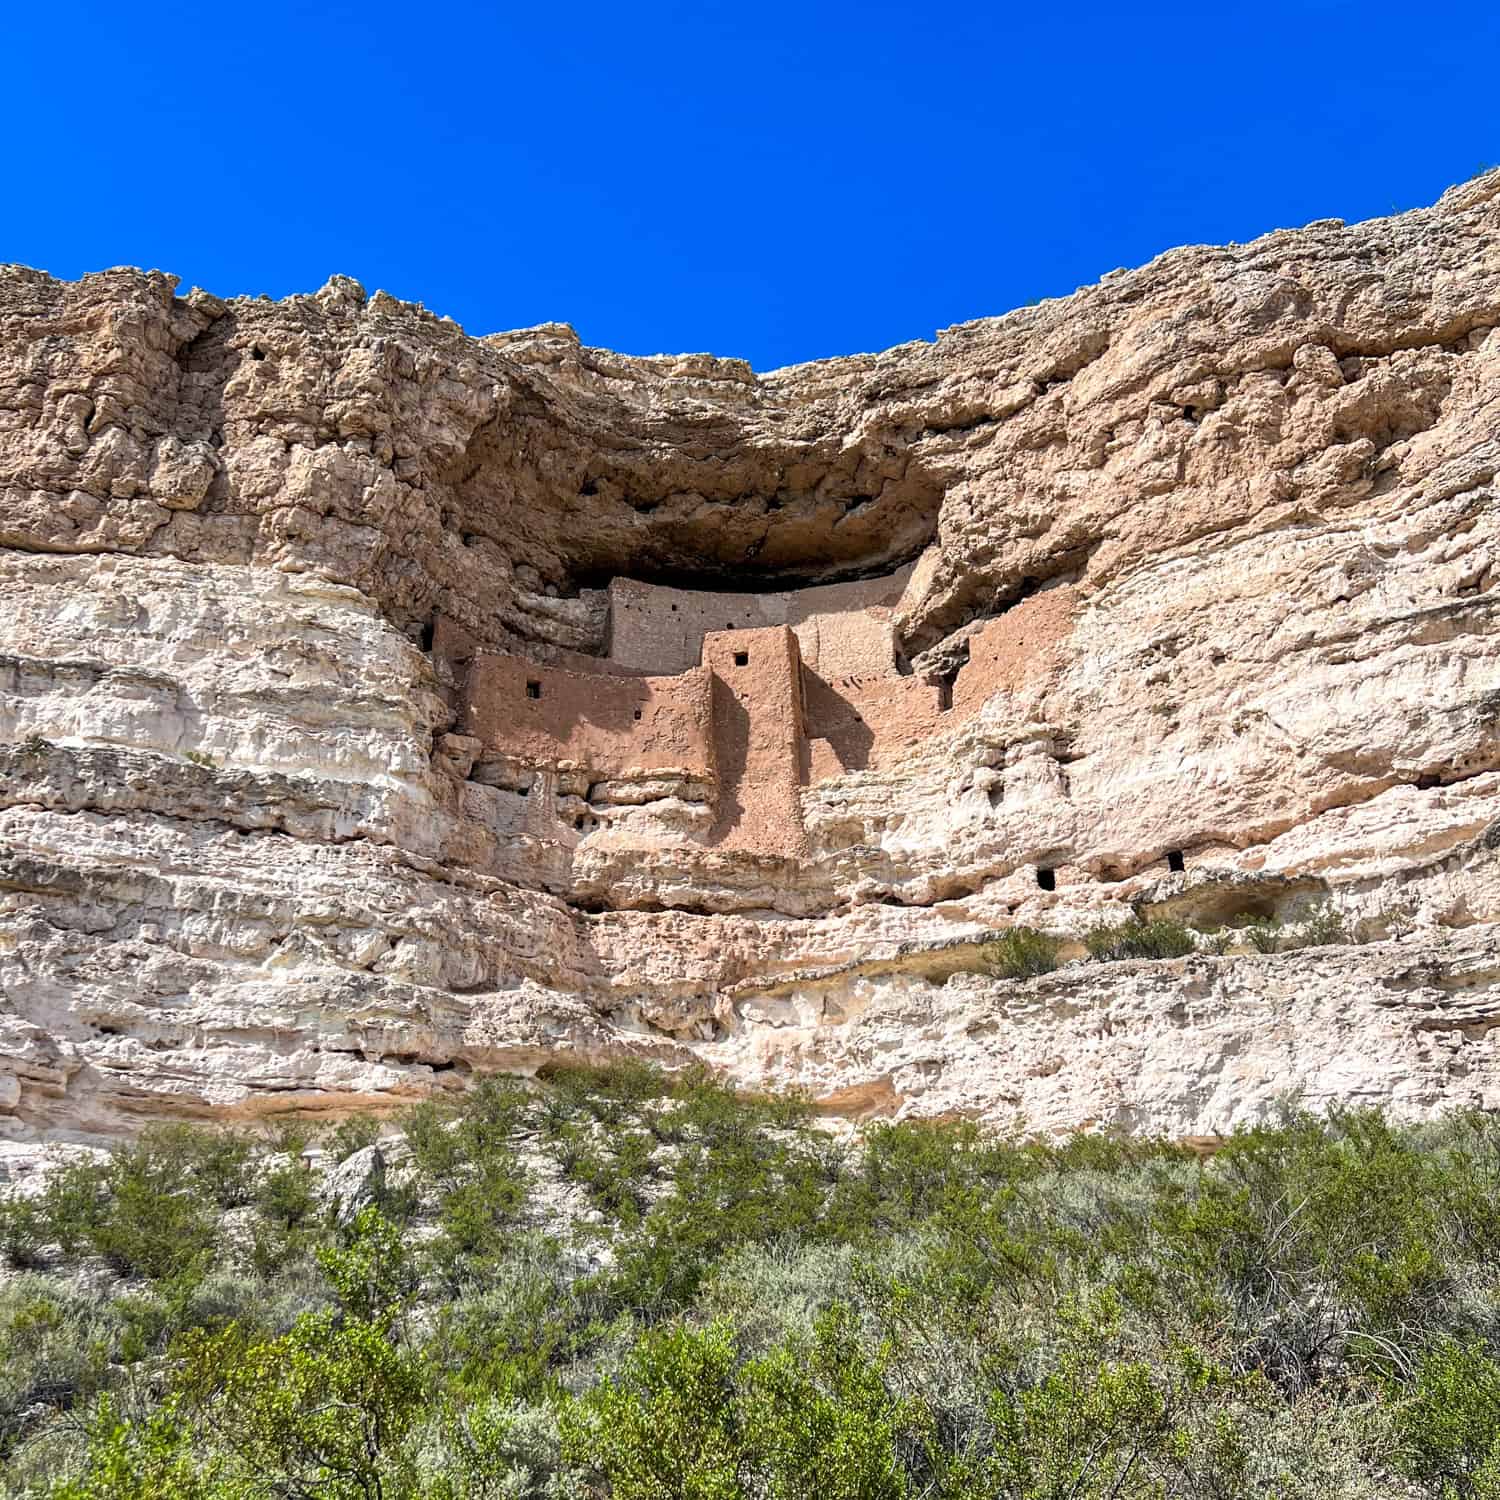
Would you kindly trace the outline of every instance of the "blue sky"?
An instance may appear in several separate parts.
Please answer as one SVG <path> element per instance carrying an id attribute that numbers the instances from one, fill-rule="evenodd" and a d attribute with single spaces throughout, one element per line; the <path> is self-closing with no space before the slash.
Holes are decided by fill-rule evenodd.
<path id="1" fill-rule="evenodd" d="M 444 4 L 111 4 L 16 5 L 5 22 L 9 135 L 0 208 L 0 256 L 68 277 L 121 262 L 162 268 L 222 295 L 311 291 L 337 271 L 454 317 L 475 335 L 552 319 L 572 322 L 586 341 L 634 353 L 703 350 L 749 358 L 758 368 L 885 346 L 1071 289 L 1179 243 L 1239 240 L 1319 217 L 1367 218 L 1424 203 L 1500 156 L 1500 111 L 1491 77 L 1500 48 L 1500 4 L 1334 0 L 1014 5 L 746 0 L 738 4 Z"/>

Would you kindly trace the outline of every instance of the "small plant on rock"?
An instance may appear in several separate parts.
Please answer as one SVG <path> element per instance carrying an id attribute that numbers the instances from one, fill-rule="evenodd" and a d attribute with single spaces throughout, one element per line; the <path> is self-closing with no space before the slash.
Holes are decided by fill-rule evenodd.
<path id="1" fill-rule="evenodd" d="M 1283 948 L 1286 936 L 1278 919 L 1270 916 L 1257 916 L 1246 922 L 1242 929 L 1243 940 L 1255 951 L 1262 954 L 1274 954 Z"/>
<path id="2" fill-rule="evenodd" d="M 1180 957 L 1195 951 L 1197 944 L 1191 931 L 1180 922 L 1167 918 L 1144 919 L 1136 915 L 1120 926 L 1096 926 L 1084 936 L 1085 945 L 1094 961 L 1109 962 L 1136 958 L 1161 959 Z"/>
<path id="3" fill-rule="evenodd" d="M 1290 948 L 1314 947 L 1343 942 L 1347 936 L 1342 915 L 1335 908 L 1324 906 L 1314 910 L 1289 933 L 1285 947 Z"/>
<path id="4" fill-rule="evenodd" d="M 1053 972 L 1058 966 L 1058 958 L 1061 942 L 1058 938 L 1026 926 L 1016 926 L 1002 932 L 982 947 L 980 954 L 980 971 L 992 977 L 1004 979 L 1022 979 Z"/>

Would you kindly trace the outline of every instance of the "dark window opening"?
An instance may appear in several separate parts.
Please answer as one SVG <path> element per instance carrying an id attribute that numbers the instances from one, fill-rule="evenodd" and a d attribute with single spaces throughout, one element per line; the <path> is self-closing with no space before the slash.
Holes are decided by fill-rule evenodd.
<path id="1" fill-rule="evenodd" d="M 939 681 L 938 688 L 938 707 L 940 712 L 950 712 L 953 705 L 953 688 L 954 684 L 952 678 L 944 678 Z"/>
<path id="2" fill-rule="evenodd" d="M 633 717 L 635 721 L 640 721 L 642 718 L 642 710 L 638 708 L 633 711 Z"/>
<path id="3" fill-rule="evenodd" d="M 1056 872 L 1051 869 L 1038 868 L 1037 873 L 1037 883 L 1040 889 L 1047 891 L 1056 891 Z"/>
<path id="4" fill-rule="evenodd" d="M 743 667 L 748 665 L 749 661 L 749 656 L 748 652 L 736 652 L 734 655 L 734 664 L 738 667 Z"/>
<path id="5" fill-rule="evenodd" d="M 537 680 L 528 680 L 526 684 L 526 695 L 528 699 L 537 700 L 541 698 L 541 683 Z"/>
<path id="6" fill-rule="evenodd" d="M 433 647 L 435 630 L 435 622 L 430 620 L 421 628 L 420 649 L 425 653 L 430 653 Z"/>
<path id="7" fill-rule="evenodd" d="M 674 603 L 670 605 L 671 612 L 678 612 L 678 605 Z"/>
<path id="8" fill-rule="evenodd" d="M 732 630 L 736 627 L 731 623 L 726 623 L 724 628 L 727 630 Z"/>
<path id="9" fill-rule="evenodd" d="M 1185 868 L 1184 852 L 1180 850 L 1169 850 L 1167 856 L 1169 871 L 1174 872 L 1183 872 Z"/>

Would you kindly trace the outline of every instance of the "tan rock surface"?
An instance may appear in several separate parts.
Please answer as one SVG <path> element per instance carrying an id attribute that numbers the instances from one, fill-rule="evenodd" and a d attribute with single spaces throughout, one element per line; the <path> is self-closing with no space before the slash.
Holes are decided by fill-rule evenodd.
<path id="1" fill-rule="evenodd" d="M 1270 1110 L 1279 1096 L 1386 1102 L 1405 1114 L 1500 1102 L 1500 641 L 1496 629 L 1500 412 L 1500 172 L 1415 213 L 1346 228 L 1332 220 L 1234 247 L 1185 247 L 1066 297 L 889 351 L 766 373 L 702 355 L 637 359 L 586 348 L 562 324 L 474 340 L 452 323 L 338 277 L 313 297 L 225 302 L 159 274 L 115 269 L 69 284 L 17 267 L 0 277 L 0 1136 L 106 1136 L 156 1114 L 381 1108 L 486 1070 L 634 1050 L 674 1063 L 698 1056 L 751 1086 L 805 1086 L 841 1113 L 972 1113 L 1041 1130 L 1087 1125 L 1208 1136 Z M 1136 908 L 1208 922 L 1328 906 L 1364 939 L 1292 953 L 1069 967 L 1024 983 L 969 973 L 984 934 L 1021 922 L 1073 939 Z M 726 636 L 692 663 L 703 630 L 796 628 L 804 698 L 791 717 L 744 718 L 740 754 L 692 682 L 733 677 Z M 521 713 L 466 705 L 474 682 L 520 696 L 584 674 L 552 753 L 519 735 Z M 617 601 L 666 610 L 689 590 L 696 624 L 642 625 L 610 662 Z M 680 698 L 708 720 L 682 750 L 664 714 Z M 725 818 L 733 756 L 745 760 L 746 820 Z M 778 779 L 800 719 L 806 758 L 799 786 Z M 636 721 L 662 753 L 630 754 Z"/>

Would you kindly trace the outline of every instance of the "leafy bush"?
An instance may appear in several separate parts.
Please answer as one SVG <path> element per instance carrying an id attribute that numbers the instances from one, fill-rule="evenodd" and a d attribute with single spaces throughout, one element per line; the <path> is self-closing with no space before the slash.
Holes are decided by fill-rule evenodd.
<path id="1" fill-rule="evenodd" d="M 1500 1496 L 1500 1366 L 1477 1345 L 1447 1338 L 1440 1340 L 1421 1362 L 1411 1393 L 1398 1418 L 1402 1466 L 1410 1476 L 1444 1485 L 1445 1496 Z"/>
<path id="2" fill-rule="evenodd" d="M 1192 932 L 1180 922 L 1165 918 L 1146 919 L 1134 917 L 1119 926 L 1097 926 L 1085 934 L 1084 943 L 1091 957 L 1096 961 L 1107 962 L 1129 959 L 1165 959 L 1183 956 L 1195 951 L 1196 943 Z"/>
<path id="3" fill-rule="evenodd" d="M 27 1431 L 40 1425 L 50 1413 L 66 1411 L 97 1393 L 107 1382 L 120 1334 L 120 1318 L 107 1301 L 69 1290 L 39 1276 L 21 1276 L 0 1289 L 0 1391 L 0 1459 L 10 1453 Z"/>
<path id="4" fill-rule="evenodd" d="M 1286 936 L 1281 924 L 1276 918 L 1268 916 L 1257 916 L 1245 922 L 1240 929 L 1244 941 L 1257 952 L 1268 955 L 1277 952 L 1282 948 Z"/>
<path id="5" fill-rule="evenodd" d="M 340 1123 L 329 1135 L 327 1141 L 328 1148 L 334 1161 L 341 1163 L 356 1152 L 374 1144 L 379 1140 L 381 1132 L 379 1121 L 364 1115 L 353 1115 Z"/>
<path id="6" fill-rule="evenodd" d="M 42 1203 L 36 1197 L 18 1194 L 0 1197 L 0 1253 L 11 1266 L 22 1269 L 36 1267 L 44 1263 L 44 1249 L 49 1239 L 49 1220 Z"/>
<path id="7" fill-rule="evenodd" d="M 824 1132 L 803 1101 L 742 1098 L 710 1076 L 623 1069 L 550 1083 L 484 1086 L 456 1105 L 422 1105 L 404 1123 L 411 1156 L 410 1227 L 367 1207 L 343 1229 L 323 1214 L 320 1176 L 253 1142 L 246 1160 L 204 1132 L 155 1132 L 99 1161 L 53 1172 L 23 1237 L 59 1248 L 63 1265 L 0 1285 L 0 1491 L 10 1500 L 267 1500 L 277 1495 L 394 1500 L 672 1500 L 689 1495 L 760 1500 L 1200 1500 L 1251 1496 L 1461 1500 L 1500 1498 L 1500 1119 L 1477 1111 L 1410 1128 L 1367 1110 L 1314 1118 L 1289 1107 L 1202 1157 L 1165 1143 L 1082 1133 L 1054 1143 L 1012 1138 L 964 1121 L 873 1123 L 848 1136 Z M 115 1273 L 72 1260 L 108 1250 Z"/>
<path id="8" fill-rule="evenodd" d="M 1002 932 L 981 949 L 980 960 L 984 972 L 996 978 L 1021 979 L 1053 972 L 1058 966 L 1058 954 L 1062 945 L 1059 939 L 1025 926 L 1016 926 Z"/>
<path id="9" fill-rule="evenodd" d="M 1343 942 L 1348 937 L 1342 915 L 1334 908 L 1325 906 L 1314 910 L 1293 929 L 1286 946 L 1290 948 L 1301 948 L 1326 945 Z"/>
<path id="10" fill-rule="evenodd" d="M 675 1326 L 649 1332 L 635 1345 L 618 1377 L 607 1377 L 579 1401 L 562 1409 L 563 1455 L 607 1481 L 612 1500 L 737 1500 L 742 1494 L 743 1436 L 734 1383 L 736 1359 L 732 1330 L 721 1324 L 698 1330 Z"/>

